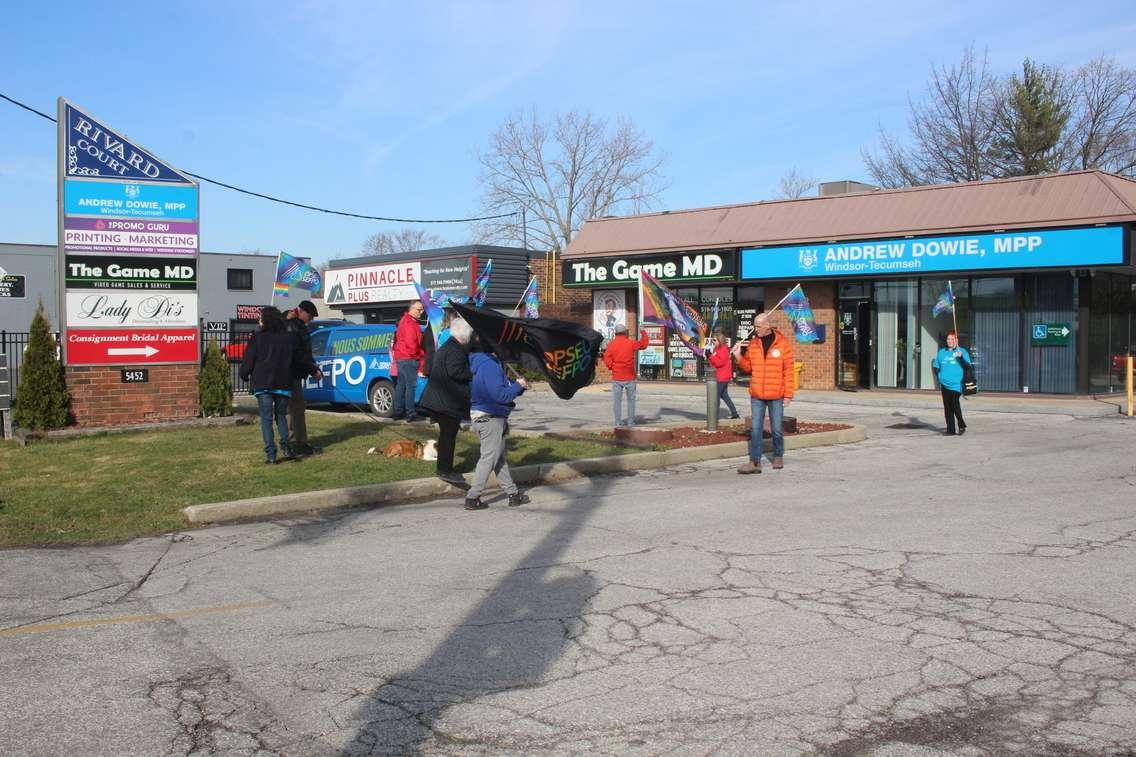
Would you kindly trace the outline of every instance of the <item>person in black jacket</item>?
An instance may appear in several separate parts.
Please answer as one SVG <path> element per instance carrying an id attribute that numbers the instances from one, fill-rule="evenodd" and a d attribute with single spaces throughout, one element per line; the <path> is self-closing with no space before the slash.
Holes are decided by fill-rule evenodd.
<path id="1" fill-rule="evenodd" d="M 288 312 L 285 325 L 298 341 L 298 353 L 291 385 L 291 394 L 288 405 L 290 424 L 290 431 L 288 441 L 290 448 L 295 454 L 310 455 L 321 451 L 309 444 L 306 424 L 304 395 L 303 390 L 304 382 L 309 376 L 318 381 L 322 380 L 322 373 L 316 364 L 312 355 L 308 323 L 317 316 L 318 310 L 311 301 L 304 300 L 294 309 Z"/>
<path id="2" fill-rule="evenodd" d="M 246 348 L 239 372 L 240 378 L 249 382 L 251 391 L 257 399 L 267 464 L 277 464 L 277 447 L 273 433 L 274 420 L 279 434 L 284 460 L 299 460 L 288 441 L 287 408 L 293 385 L 293 378 L 300 355 L 298 338 L 286 328 L 284 318 L 279 309 L 269 306 L 261 310 L 261 330 L 254 333 Z"/>
<path id="3" fill-rule="evenodd" d="M 472 379 L 468 358 L 473 331 L 466 321 L 456 317 L 450 325 L 450 337 L 436 352 L 428 381 L 419 401 L 419 406 L 436 420 L 439 430 L 436 474 L 438 478 L 457 487 L 468 489 L 468 485 L 462 476 L 453 470 L 453 460 L 457 434 L 462 420 L 469 419 L 471 402 L 470 383 Z"/>

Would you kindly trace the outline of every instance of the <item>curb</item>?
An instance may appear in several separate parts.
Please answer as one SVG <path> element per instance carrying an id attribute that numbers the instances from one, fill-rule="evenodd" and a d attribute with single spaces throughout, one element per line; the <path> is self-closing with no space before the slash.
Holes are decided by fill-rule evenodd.
<path id="1" fill-rule="evenodd" d="M 181 511 L 191 524 L 220 523 L 346 507 L 369 506 L 455 496 L 457 489 L 433 477 L 362 486 L 279 495 L 217 503 L 188 506 Z M 679 464 L 746 456 L 749 442 L 733 442 L 725 444 L 640 453 L 510 468 L 514 479 L 519 484 L 533 485 L 553 483 L 583 477 L 637 470 L 657 469 Z M 852 428 L 785 437 L 786 450 L 862 442 L 867 436 L 865 427 L 857 425 Z M 769 449 L 771 440 L 764 442 Z"/>

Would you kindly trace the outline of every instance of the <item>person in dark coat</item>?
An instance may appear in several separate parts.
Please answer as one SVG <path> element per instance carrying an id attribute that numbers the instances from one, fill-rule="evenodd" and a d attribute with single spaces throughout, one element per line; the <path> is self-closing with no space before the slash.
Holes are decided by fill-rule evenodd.
<path id="1" fill-rule="evenodd" d="M 239 371 L 240 378 L 250 383 L 250 389 L 257 399 L 267 464 L 277 464 L 277 447 L 273 433 L 274 420 L 279 435 L 284 460 L 299 460 L 288 441 L 287 411 L 293 385 L 293 376 L 300 358 L 299 341 L 286 327 L 284 317 L 279 309 L 269 306 L 261 310 L 261 329 L 254 333 L 247 345 Z"/>
<path id="2" fill-rule="evenodd" d="M 469 488 L 464 478 L 453 470 L 453 461 L 457 434 L 462 420 L 469 419 L 471 403 L 470 385 L 472 378 L 468 359 L 473 330 L 465 320 L 456 317 L 450 325 L 450 337 L 436 352 L 428 381 L 420 398 L 418 405 L 435 419 L 439 428 L 436 476 L 442 480 L 460 488 Z"/>
<path id="3" fill-rule="evenodd" d="M 306 455 L 315 454 L 321 450 L 309 444 L 307 432 L 303 388 L 308 376 L 318 381 L 322 380 L 322 373 L 312 355 L 308 324 L 319 313 L 312 301 L 304 300 L 294 309 L 288 312 L 286 319 L 286 327 L 297 341 L 297 360 L 295 361 L 288 408 L 290 421 L 289 446 L 293 453 Z"/>

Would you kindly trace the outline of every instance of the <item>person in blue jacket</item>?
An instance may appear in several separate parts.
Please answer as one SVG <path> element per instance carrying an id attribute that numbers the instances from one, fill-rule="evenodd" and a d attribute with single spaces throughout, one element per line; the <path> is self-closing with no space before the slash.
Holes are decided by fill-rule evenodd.
<path id="1" fill-rule="evenodd" d="M 471 388 L 471 425 L 480 440 L 480 457 L 475 470 L 474 481 L 467 494 L 464 506 L 465 510 L 480 510 L 488 507 L 480 498 L 491 471 L 495 473 L 499 484 L 508 496 L 508 506 L 513 507 L 529 502 L 527 496 L 521 493 L 511 476 L 506 459 L 506 437 L 508 433 L 508 418 L 515 405 L 514 399 L 530 387 L 523 377 L 514 382 L 506 378 L 502 365 L 495 355 L 485 352 L 472 352 L 468 358 L 472 375 Z"/>
<path id="2" fill-rule="evenodd" d="M 947 333 L 947 347 L 940 349 L 932 362 L 932 368 L 937 372 L 940 385 L 947 428 L 944 435 L 956 435 L 956 418 L 958 435 L 964 434 L 967 428 L 961 410 L 960 399 L 962 395 L 963 363 L 973 365 L 972 358 L 966 349 L 959 347 L 957 334 L 953 331 Z"/>

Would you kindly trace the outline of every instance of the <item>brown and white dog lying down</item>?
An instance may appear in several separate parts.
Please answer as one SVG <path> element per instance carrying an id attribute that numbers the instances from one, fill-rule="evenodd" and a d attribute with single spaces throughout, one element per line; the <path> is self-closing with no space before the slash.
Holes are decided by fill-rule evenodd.
<path id="1" fill-rule="evenodd" d="M 373 447 L 368 450 L 368 454 L 381 454 L 388 458 L 407 458 L 427 460 L 437 460 L 436 440 L 429 440 L 424 443 L 408 439 L 398 439 L 391 441 L 381 452 L 377 447 Z"/>

